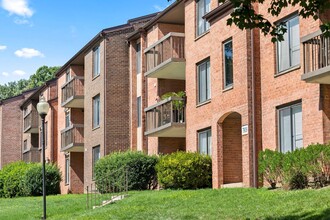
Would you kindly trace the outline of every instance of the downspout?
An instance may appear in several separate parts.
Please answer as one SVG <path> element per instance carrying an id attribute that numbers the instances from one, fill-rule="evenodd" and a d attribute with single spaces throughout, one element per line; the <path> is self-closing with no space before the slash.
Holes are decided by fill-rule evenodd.
<path id="1" fill-rule="evenodd" d="M 254 55 L 254 35 L 253 33 L 254 29 L 252 29 L 250 33 L 251 33 L 251 58 L 252 80 L 252 116 L 253 132 L 252 136 L 253 140 L 252 152 L 253 156 L 253 187 L 257 187 L 257 181 L 256 162 L 256 129 L 255 110 L 255 74 Z"/>
<path id="2" fill-rule="evenodd" d="M 52 138 L 50 149 L 51 159 L 52 161 L 50 162 L 54 163 L 55 162 L 54 153 L 54 138 Z M 51 134 L 55 133 L 54 132 L 54 108 L 52 104 L 51 106 L 51 121 L 52 125 Z M 52 137 L 54 137 L 53 134 Z"/>
<path id="3" fill-rule="evenodd" d="M 104 54 L 103 52 L 104 60 L 104 106 L 103 104 L 104 111 L 104 115 L 103 113 L 104 119 L 104 153 L 103 157 L 104 156 L 105 156 L 107 152 L 106 151 L 106 138 L 107 134 L 106 121 L 107 116 L 106 112 L 106 108 L 107 96 L 106 97 L 107 91 L 107 75 L 106 62 L 107 64 L 106 57 L 106 50 L 107 38 L 106 38 L 104 33 L 103 32 L 99 35 L 103 38 L 104 42 Z"/>

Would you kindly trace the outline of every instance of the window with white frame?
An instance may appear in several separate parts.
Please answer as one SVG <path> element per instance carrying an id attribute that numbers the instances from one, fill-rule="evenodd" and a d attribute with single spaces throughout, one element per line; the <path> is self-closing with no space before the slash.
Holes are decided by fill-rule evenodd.
<path id="1" fill-rule="evenodd" d="M 44 136 L 45 140 L 45 146 L 47 149 L 48 141 L 48 122 L 49 121 L 45 122 L 44 126 L 45 132 L 44 130 L 45 134 Z"/>
<path id="2" fill-rule="evenodd" d="M 93 147 L 92 152 L 92 160 L 93 158 L 92 163 L 92 178 L 95 179 L 95 166 L 96 162 L 100 159 L 100 146 L 95 146 L 97 147 Z"/>
<path id="3" fill-rule="evenodd" d="M 224 89 L 229 88 L 233 86 L 233 49 L 232 40 L 229 40 L 223 43 L 223 54 L 224 72 Z"/>
<path id="4" fill-rule="evenodd" d="M 303 147 L 303 143 L 302 122 L 302 105 L 303 104 L 300 103 L 292 105 L 282 108 L 278 109 L 279 125 L 279 135 L 280 151 L 284 153 Z"/>
<path id="5" fill-rule="evenodd" d="M 65 111 L 65 127 L 68 128 L 71 124 L 71 118 L 70 120 L 71 117 L 70 110 L 66 110 L 68 111 Z"/>
<path id="6" fill-rule="evenodd" d="M 24 140 L 23 145 L 23 150 L 26 151 L 27 149 L 27 140 Z"/>
<path id="7" fill-rule="evenodd" d="M 98 46 L 93 49 L 93 78 L 99 75 L 100 75 L 100 47 Z"/>
<path id="8" fill-rule="evenodd" d="M 210 70 L 210 60 L 208 59 L 197 65 L 197 69 L 198 89 L 198 103 L 202 103 L 210 99 L 211 99 L 211 89 Z"/>
<path id="9" fill-rule="evenodd" d="M 280 23 L 286 28 L 286 32 L 283 36 L 284 40 L 280 42 L 277 42 L 277 61 L 278 63 L 277 68 L 278 68 L 277 72 L 280 73 L 291 68 L 299 65 L 300 63 L 300 42 L 299 21 L 299 17 L 300 16 L 296 15 L 288 19 Z"/>
<path id="10" fill-rule="evenodd" d="M 70 182 L 70 160 L 69 155 L 66 155 L 65 158 L 65 183 L 67 186 Z"/>
<path id="11" fill-rule="evenodd" d="M 197 23 L 196 28 L 197 28 L 196 32 L 197 36 L 199 36 L 206 32 L 208 30 L 209 30 L 210 25 L 209 24 L 203 17 L 205 15 L 209 12 L 210 12 L 210 0 L 197 0 L 196 3 L 196 12 L 197 16 L 196 23 Z"/>
<path id="12" fill-rule="evenodd" d="M 66 71 L 66 76 L 65 74 L 66 78 L 66 82 L 69 82 L 71 78 L 70 71 L 69 67 Z"/>
<path id="13" fill-rule="evenodd" d="M 97 96 L 93 97 L 93 121 L 92 125 L 93 123 L 93 128 L 96 128 L 100 126 L 100 95 L 95 95 Z"/>
<path id="14" fill-rule="evenodd" d="M 212 153 L 212 148 L 211 137 L 212 139 L 211 132 L 211 128 L 204 130 L 198 132 L 198 141 L 199 153 L 209 155 L 213 154 Z"/>

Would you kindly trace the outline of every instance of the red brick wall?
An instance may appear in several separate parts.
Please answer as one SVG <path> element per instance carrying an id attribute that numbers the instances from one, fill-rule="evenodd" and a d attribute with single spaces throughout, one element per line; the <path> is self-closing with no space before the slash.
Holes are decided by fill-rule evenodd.
<path id="1" fill-rule="evenodd" d="M 158 153 L 161 154 L 167 154 L 172 153 L 178 151 L 185 151 L 185 148 L 186 142 L 185 138 L 175 138 L 171 137 L 171 138 L 164 137 L 160 137 L 159 139 L 158 137 L 158 149 L 159 147 Z"/>
<path id="2" fill-rule="evenodd" d="M 241 119 L 240 115 L 236 113 L 233 113 L 227 117 L 222 124 L 223 136 L 223 147 L 222 145 L 223 151 L 223 172 L 224 184 L 229 183 L 233 183 L 242 182 L 242 146 L 241 123 Z"/>
<path id="3" fill-rule="evenodd" d="M 276 45 L 271 42 L 271 36 L 262 36 L 260 39 L 260 50 L 262 55 L 260 59 L 261 70 L 261 74 L 262 126 L 262 138 L 263 148 L 279 149 L 278 138 L 278 131 L 276 107 L 298 100 L 302 100 L 303 134 L 303 145 L 306 146 L 312 143 L 324 143 L 323 124 L 323 112 L 320 106 L 321 102 L 320 97 L 320 84 L 307 83 L 301 80 L 301 76 L 303 73 L 303 48 L 301 43 L 300 50 L 300 64 L 301 66 L 284 74 L 276 76 Z M 311 18 L 307 19 L 299 18 L 300 38 L 319 29 L 320 21 L 315 21 Z M 290 15 L 296 11 L 298 7 L 284 9 L 282 13 L 277 17 L 273 18 L 267 12 L 270 0 L 267 0 L 264 5 L 259 5 L 259 11 L 268 19 L 273 22 Z"/>
<path id="4" fill-rule="evenodd" d="M 82 152 L 71 152 L 70 155 L 70 191 L 73 193 L 83 193 L 84 191 L 84 153 Z"/>
<path id="5" fill-rule="evenodd" d="M 0 169 L 9 163 L 21 160 L 22 158 L 22 153 L 21 149 L 22 143 L 22 138 L 23 122 L 22 115 L 21 111 L 19 107 L 24 100 L 24 96 L 20 96 L 11 99 L 2 104 L 1 109 L 1 126 L 0 161 Z"/>
<path id="6" fill-rule="evenodd" d="M 164 94 L 168 92 L 174 92 L 185 91 L 185 80 L 180 80 L 162 79 L 158 79 L 158 96 L 160 96 L 160 97 Z"/>

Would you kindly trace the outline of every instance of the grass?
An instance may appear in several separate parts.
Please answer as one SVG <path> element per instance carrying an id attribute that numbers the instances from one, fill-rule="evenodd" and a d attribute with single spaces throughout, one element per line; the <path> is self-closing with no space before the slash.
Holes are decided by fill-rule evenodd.
<path id="1" fill-rule="evenodd" d="M 129 192 L 129 196 L 123 200 L 117 202 L 94 210 L 86 210 L 86 195 L 81 195 L 47 196 L 47 215 L 49 219 L 139 219 L 143 220 L 154 219 L 185 219 L 189 220 L 200 219 L 265 219 L 269 220 L 282 219 L 292 220 L 299 219 L 330 219 L 330 189 L 292 191 L 237 188 L 239 189 L 229 189 L 213 190 L 209 189 L 199 190 L 186 190 L 172 191 L 173 190 L 155 191 Z M 40 219 L 42 212 L 42 197 L 29 197 L 26 198 L 0 199 L 0 219 Z"/>

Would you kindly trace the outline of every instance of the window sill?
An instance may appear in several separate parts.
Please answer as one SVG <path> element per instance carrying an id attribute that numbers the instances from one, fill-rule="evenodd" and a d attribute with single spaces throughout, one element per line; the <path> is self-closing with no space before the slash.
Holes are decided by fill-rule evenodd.
<path id="1" fill-rule="evenodd" d="M 100 78 L 100 74 L 97 75 L 92 78 L 92 81 L 98 78 L 99 76 Z"/>
<path id="2" fill-rule="evenodd" d="M 288 73 L 301 68 L 301 65 L 296 65 L 298 66 L 294 66 L 288 69 L 281 72 L 275 74 L 274 77 L 274 78 L 278 77 L 282 75 L 284 75 Z"/>
<path id="3" fill-rule="evenodd" d="M 92 128 L 92 131 L 96 130 L 100 128 L 100 126 L 99 126 Z"/>
<path id="4" fill-rule="evenodd" d="M 229 86 L 223 89 L 222 91 L 223 93 L 231 90 L 234 88 L 232 84 L 231 86 Z"/>
<path id="5" fill-rule="evenodd" d="M 65 187 L 66 186 L 70 185 L 70 183 L 65 183 Z"/>
<path id="6" fill-rule="evenodd" d="M 210 99 L 208 100 L 207 100 L 203 102 L 196 105 L 196 108 L 203 106 L 207 104 L 211 103 L 211 99 Z"/>
<path id="7" fill-rule="evenodd" d="M 200 35 L 196 37 L 194 41 L 196 42 L 197 41 L 206 35 L 210 32 L 210 29 Z"/>

